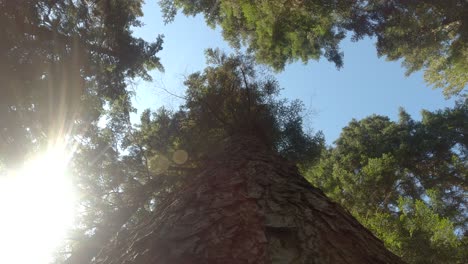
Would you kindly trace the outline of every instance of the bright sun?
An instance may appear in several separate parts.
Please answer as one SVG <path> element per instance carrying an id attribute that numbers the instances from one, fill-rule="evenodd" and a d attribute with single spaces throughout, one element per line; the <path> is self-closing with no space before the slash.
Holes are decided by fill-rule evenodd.
<path id="1" fill-rule="evenodd" d="M 6 175 L 0 175 L 0 246 L 1 250 L 0 257 L 0 263 L 11 264 L 42 264 L 49 263 L 52 259 L 52 255 L 64 238 L 67 230 L 73 223 L 75 198 L 74 191 L 69 176 L 66 172 L 70 156 L 61 148 L 54 148 L 27 163 L 20 171 L 10 172 Z"/>

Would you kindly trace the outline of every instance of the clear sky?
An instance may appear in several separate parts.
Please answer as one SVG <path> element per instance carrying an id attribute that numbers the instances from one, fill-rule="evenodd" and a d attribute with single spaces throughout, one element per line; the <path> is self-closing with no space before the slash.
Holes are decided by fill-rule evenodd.
<path id="1" fill-rule="evenodd" d="M 316 131 L 322 130 L 329 145 L 338 138 L 342 128 L 348 124 L 352 118 L 360 119 L 373 114 L 385 115 L 396 121 L 400 105 L 415 119 L 420 119 L 420 110 L 425 109 L 430 111 L 454 105 L 454 100 L 445 100 L 440 89 L 433 90 L 424 83 L 421 72 L 406 77 L 399 62 L 390 62 L 378 57 L 372 40 L 367 39 L 358 42 L 344 41 L 341 46 L 344 53 L 344 68 L 337 70 L 333 64 L 325 60 L 311 61 L 306 65 L 300 62 L 289 65 L 276 76 L 283 90 L 281 96 L 291 99 L 301 99 L 307 108 L 304 127 Z M 205 66 L 204 49 L 209 48 L 219 48 L 227 52 L 232 49 L 223 41 L 220 28 L 212 29 L 208 27 L 201 16 L 187 17 L 179 14 L 173 23 L 167 25 L 163 24 L 157 1 L 148 1 L 143 10 L 145 14 L 142 20 L 146 26 L 135 30 L 134 34 L 152 42 L 158 34 L 165 34 L 163 50 L 158 54 L 165 69 L 165 73 L 152 72 L 154 83 L 138 82 L 135 87 L 137 94 L 133 102 L 140 114 L 146 108 L 156 109 L 163 105 L 176 111 L 181 100 L 165 92 L 162 87 L 175 94 L 183 95 L 184 91 L 183 81 L 185 76 L 195 71 L 203 70 Z M 132 121 L 136 122 L 139 116 L 133 116 Z"/>

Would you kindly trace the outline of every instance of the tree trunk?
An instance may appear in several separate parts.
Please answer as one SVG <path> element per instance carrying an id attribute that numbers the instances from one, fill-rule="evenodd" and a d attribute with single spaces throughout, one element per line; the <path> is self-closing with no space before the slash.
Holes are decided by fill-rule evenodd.
<path id="1" fill-rule="evenodd" d="M 234 137 L 226 141 L 221 151 L 213 155 L 213 159 L 203 172 L 191 178 L 185 186 L 173 194 L 172 198 L 160 203 L 150 220 L 127 234 L 120 234 L 99 254 L 94 263 L 107 264 L 139 263 L 178 264 L 209 264 L 276 263 L 280 264 L 297 263 L 360 263 L 403 263 L 400 259 L 385 248 L 382 242 L 375 237 L 339 205 L 331 201 L 319 190 L 311 186 L 299 173 L 295 165 L 291 164 L 263 146 L 257 139 L 248 137 Z"/>

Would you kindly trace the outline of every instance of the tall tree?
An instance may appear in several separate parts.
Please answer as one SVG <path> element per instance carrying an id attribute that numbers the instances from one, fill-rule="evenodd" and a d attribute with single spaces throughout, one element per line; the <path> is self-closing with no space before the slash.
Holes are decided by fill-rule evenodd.
<path id="1" fill-rule="evenodd" d="M 147 214 L 135 223 L 123 225 L 120 230 L 98 255 L 92 263 L 291 263 L 401 263 L 400 259 L 384 248 L 383 244 L 339 206 L 324 196 L 322 192 L 310 185 L 299 173 L 295 164 L 302 161 L 305 156 L 318 157 L 323 140 L 320 135 L 312 136 L 302 132 L 298 104 L 275 99 L 278 88 L 277 82 L 268 77 L 257 76 L 255 66 L 249 56 L 228 56 L 216 50 L 208 50 L 209 65 L 204 71 L 190 75 L 186 82 L 187 87 L 186 104 L 169 119 L 150 118 L 146 112 L 142 120 L 154 120 L 154 129 L 173 120 L 176 128 L 170 135 L 179 135 L 174 146 L 187 151 L 190 164 L 199 170 L 190 173 L 177 183 L 170 185 L 168 195 L 156 199 L 152 208 L 146 208 Z M 149 133 L 143 138 L 154 145 L 141 146 L 148 152 L 152 150 L 154 159 L 149 159 L 155 168 L 168 168 L 168 162 L 159 151 L 165 149 L 158 138 Z M 288 157 L 290 162 L 278 154 Z"/>
<path id="2" fill-rule="evenodd" d="M 142 26 L 140 22 L 142 0 L 67 0 L 63 1 L 51 0 L 1 0 L 0 5 L 0 22 L 2 26 L 0 30 L 0 81 L 2 85 L 0 93 L 0 163 L 6 166 L 21 162 L 30 151 L 39 148 L 65 134 L 86 130 L 90 123 L 97 121 L 105 104 L 112 108 L 115 101 L 124 101 L 120 104 L 128 105 L 129 96 L 128 81 L 136 77 L 150 79 L 147 71 L 156 68 L 163 70 L 156 53 L 161 50 L 162 40 L 161 36 L 157 36 L 155 42 L 150 43 L 132 36 L 132 27 Z"/>
<path id="3" fill-rule="evenodd" d="M 305 62 L 311 59 L 317 60 L 323 56 L 340 68 L 343 64 L 343 54 L 339 49 L 339 44 L 349 30 L 353 35 L 352 39 L 357 40 L 367 36 L 376 37 L 378 56 L 384 56 L 390 60 L 402 60 L 408 74 L 423 69 L 425 73 L 425 80 L 430 84 L 443 89 L 447 96 L 459 93 L 465 88 L 468 81 L 468 35 L 467 2 L 463 0 L 428 0 L 424 1 L 412 0 L 379 1 L 353 0 L 336 0 L 332 1 L 314 0 L 305 1 L 231 0 L 200 0 L 196 1 L 180 0 L 161 0 L 160 3 L 167 22 L 171 22 L 179 8 L 186 15 L 203 14 L 209 26 L 221 26 L 224 38 L 234 47 L 238 47 L 243 43 L 254 53 L 258 62 L 267 64 L 278 70 L 282 70 L 286 63 L 298 60 Z"/>
<path id="4" fill-rule="evenodd" d="M 366 226 L 385 242 L 387 246 L 409 263 L 461 263 L 466 259 L 468 218 L 467 217 L 466 199 L 467 152 L 468 148 L 466 123 L 468 112 L 466 101 L 459 101 L 454 108 L 433 112 L 423 111 L 422 122 L 415 121 L 401 109 L 399 122 L 390 121 L 388 117 L 374 115 L 359 121 L 354 120 L 345 128 L 336 142 L 336 146 L 323 153 L 320 163 L 307 173 L 308 179 L 333 199 L 343 205 Z"/>

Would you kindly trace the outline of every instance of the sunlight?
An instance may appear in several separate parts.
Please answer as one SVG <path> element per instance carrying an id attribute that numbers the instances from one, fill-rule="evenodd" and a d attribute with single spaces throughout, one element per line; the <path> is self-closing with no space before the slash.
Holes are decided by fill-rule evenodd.
<path id="1" fill-rule="evenodd" d="M 0 175 L 0 208 L 2 215 L 0 219 L 0 263 L 17 264 L 42 264 L 49 263 L 52 259 L 53 253 L 61 243 L 68 229 L 73 222 L 75 197 L 71 182 L 66 172 L 70 157 L 63 147 L 55 147 L 30 161 L 18 172 L 10 172 L 6 175 Z"/>

